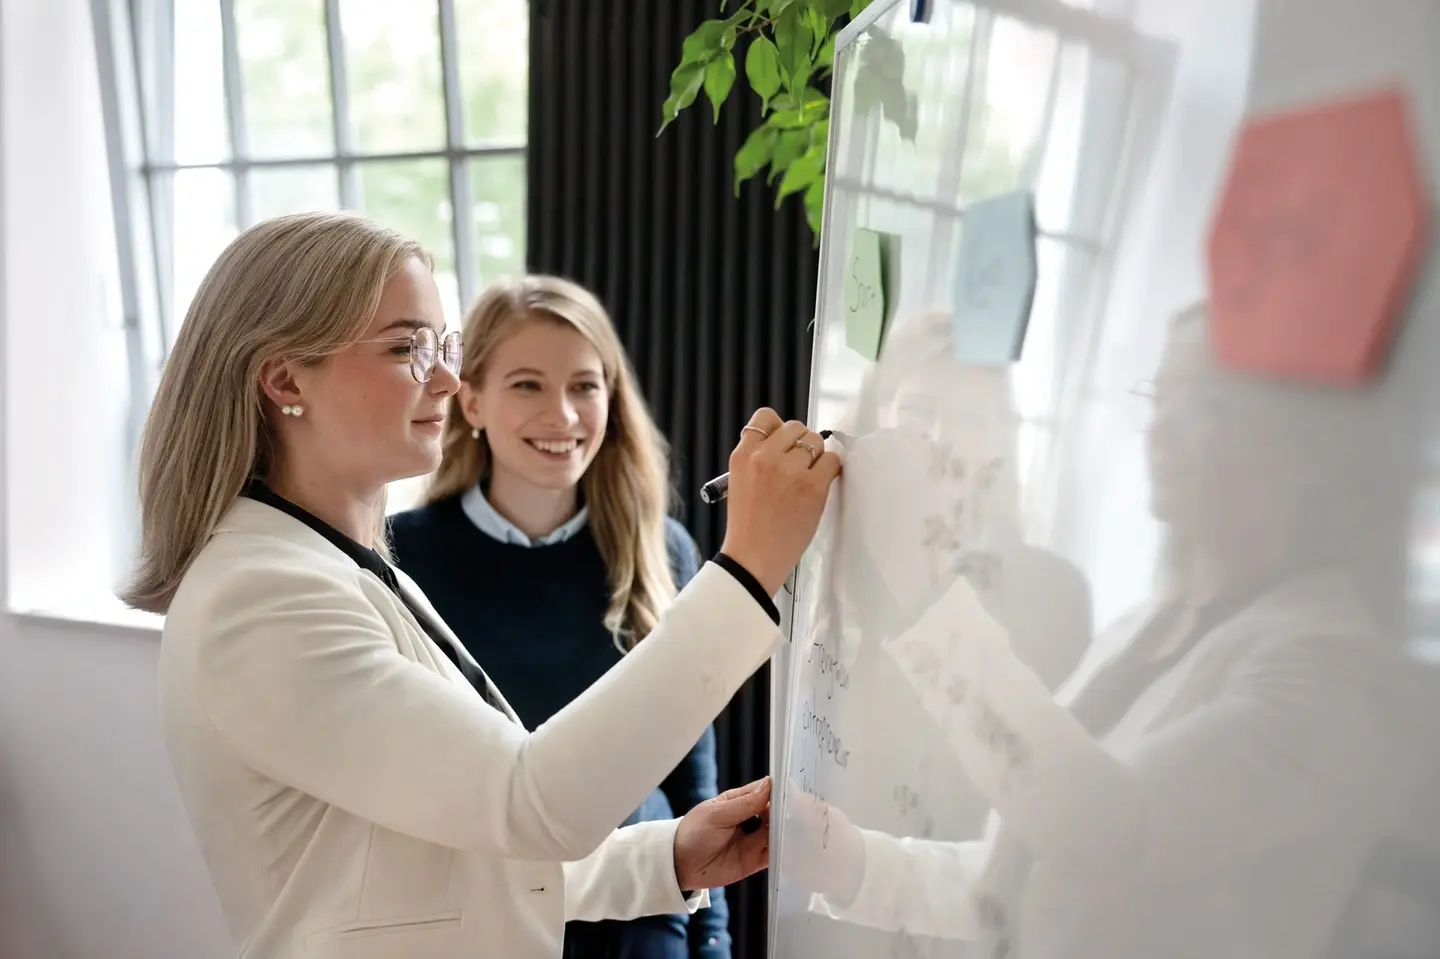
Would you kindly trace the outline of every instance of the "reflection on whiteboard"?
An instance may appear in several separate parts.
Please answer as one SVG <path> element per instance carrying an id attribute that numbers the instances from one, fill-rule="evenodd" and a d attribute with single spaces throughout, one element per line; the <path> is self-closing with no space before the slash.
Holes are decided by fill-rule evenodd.
<path id="1" fill-rule="evenodd" d="M 1261 382 L 1215 365 L 1212 319 L 1205 303 L 1153 321 L 1165 329 L 1163 352 L 1136 383 L 1114 384 L 1097 375 L 1093 347 L 1106 308 L 1107 272 L 1155 126 L 1153 89 L 1164 86 L 1165 58 L 1127 28 L 1042 1 L 995 7 L 936 1 L 927 25 L 910 24 L 894 2 L 837 54 L 835 115 L 811 421 L 844 432 L 846 470 L 795 580 L 779 754 L 772 942 L 775 959 L 906 957 L 1137 959 L 1164 956 L 1337 959 L 1375 927 L 1370 891 L 1409 867 L 1406 818 L 1423 752 L 1399 643 L 1407 610 L 1406 544 L 1415 438 L 1393 414 L 1406 406 L 1396 393 L 1320 397 L 1298 386 Z M 1036 196 L 1038 282 L 1023 355 L 1012 365 L 966 364 L 956 354 L 955 273 L 970 204 L 1020 189 Z M 1102 417 L 1108 430 L 1134 429 L 1136 495 L 1123 505 L 1128 529 L 1150 529 L 1159 548 L 1138 550 L 1130 537 L 1070 550 L 1055 505 L 1086 482 L 1088 428 Z M 873 363 L 846 347 L 840 269 L 850 237 L 863 228 L 898 236 L 902 260 L 883 347 Z M 913 95 L 917 123 L 898 122 L 864 84 L 900 84 Z M 1123 614 L 1096 616 L 1092 586 L 1098 575 L 1126 581 Z M 858 70 L 867 38 L 883 38 L 885 71 Z"/>

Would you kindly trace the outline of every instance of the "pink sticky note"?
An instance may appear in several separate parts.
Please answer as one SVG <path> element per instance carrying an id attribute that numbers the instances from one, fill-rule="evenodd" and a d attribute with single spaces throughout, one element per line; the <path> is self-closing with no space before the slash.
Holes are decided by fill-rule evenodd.
<path id="1" fill-rule="evenodd" d="M 1406 309 L 1428 233 L 1429 205 L 1422 164 L 1416 156 L 1405 99 L 1399 90 L 1386 91 L 1251 120 L 1239 136 L 1209 235 L 1208 260 L 1214 335 L 1219 360 L 1232 368 L 1286 379 L 1330 384 L 1353 383 L 1372 377 L 1386 360 L 1395 329 Z"/>

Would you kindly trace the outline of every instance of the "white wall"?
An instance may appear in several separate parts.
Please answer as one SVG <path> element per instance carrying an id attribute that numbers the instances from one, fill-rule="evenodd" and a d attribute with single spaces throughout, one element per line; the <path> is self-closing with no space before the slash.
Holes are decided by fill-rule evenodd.
<path id="1" fill-rule="evenodd" d="M 0 640 L 0 956 L 10 959 L 215 959 L 234 954 L 207 875 L 194 847 L 157 726 L 155 680 L 156 637 L 144 631 L 70 625 L 7 617 Z"/>
<path id="2" fill-rule="evenodd" d="M 124 412 L 115 371 L 124 356 L 104 279 L 113 266 L 94 56 L 86 0 L 0 0 L 0 210 L 3 214 L 3 311 L 0 315 L 0 394 L 0 591 L 8 601 L 0 606 L 0 957 L 7 959 L 211 959 L 234 954 L 180 805 L 159 734 L 154 674 L 158 639 L 154 631 L 72 624 L 3 612 L 6 608 L 55 609 L 71 594 L 103 592 L 110 570 L 109 516 L 119 491 L 115 425 Z"/>
<path id="3" fill-rule="evenodd" d="M 83 592 L 89 605 L 111 591 L 116 569 L 115 516 L 120 503 L 126 407 L 125 340 L 116 308 L 116 263 L 98 82 L 86 0 L 15 0 L 3 6 L 3 93 L 7 279 L 4 308 L 11 349 L 4 370 L 4 383 L 11 400 L 5 425 L 11 448 L 6 485 L 10 606 L 31 610 L 74 609 Z"/>

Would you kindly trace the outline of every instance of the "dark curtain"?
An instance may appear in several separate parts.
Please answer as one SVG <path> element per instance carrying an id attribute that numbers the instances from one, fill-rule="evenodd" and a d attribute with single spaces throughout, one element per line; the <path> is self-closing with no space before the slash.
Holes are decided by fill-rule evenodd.
<path id="1" fill-rule="evenodd" d="M 657 139 L 661 106 L 685 35 L 719 9 L 718 0 L 531 0 L 527 267 L 566 276 L 594 290 L 611 310 L 652 410 L 672 446 L 678 512 L 707 555 L 720 547 L 724 511 L 699 502 L 698 487 L 725 468 L 726 458 L 750 412 L 765 404 L 787 418 L 805 418 L 817 257 L 797 199 L 775 211 L 772 191 L 760 180 L 746 184 L 737 200 L 733 194 L 732 157 L 758 118 L 758 102 L 744 85 L 743 49 L 736 50 L 740 76 L 717 126 L 703 98 Z M 768 772 L 769 676 L 763 671 L 738 694 L 717 724 L 721 787 L 742 784 Z M 729 891 L 736 958 L 761 959 L 765 946 L 766 887 L 763 875 Z"/>

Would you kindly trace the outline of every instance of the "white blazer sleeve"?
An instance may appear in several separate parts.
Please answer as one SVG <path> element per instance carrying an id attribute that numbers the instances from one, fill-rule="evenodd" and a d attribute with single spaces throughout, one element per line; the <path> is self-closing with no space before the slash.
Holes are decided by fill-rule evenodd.
<path id="1" fill-rule="evenodd" d="M 677 884 L 674 861 L 674 840 L 679 820 L 641 822 L 616 830 L 592 853 L 582 860 L 565 863 L 566 920 L 597 921 L 607 919 L 627 920 L 652 915 L 690 913 L 709 906 L 708 889 L 685 897 Z"/>
<path id="2" fill-rule="evenodd" d="M 1386 660 L 1376 637 L 1312 619 L 1275 622 L 1256 636 L 1256 649 L 1233 666 L 1217 696 L 1147 735 L 1121 759 L 1101 746 L 1010 651 L 1002 629 L 986 615 L 970 587 L 961 580 L 912 630 L 886 645 L 979 790 L 990 800 L 1006 828 L 1013 830 L 1048 868 L 1085 875 L 1122 872 L 1152 877 L 1230 868 L 1258 851 L 1307 835 L 1315 835 L 1365 813 L 1361 799 L 1396 761 L 1386 720 Z"/>
<path id="3" fill-rule="evenodd" d="M 740 583 L 714 564 L 706 564 L 663 616 L 657 628 L 594 686 L 531 734 L 485 704 L 474 692 L 402 657 L 378 612 L 355 582 L 296 564 L 282 564 L 227 576 L 206 605 L 207 623 L 192 625 L 196 695 L 216 732 L 256 771 L 386 828 L 436 844 L 517 859 L 562 861 L 586 858 L 682 759 L 746 679 L 769 657 L 780 640 L 780 631 Z"/>

